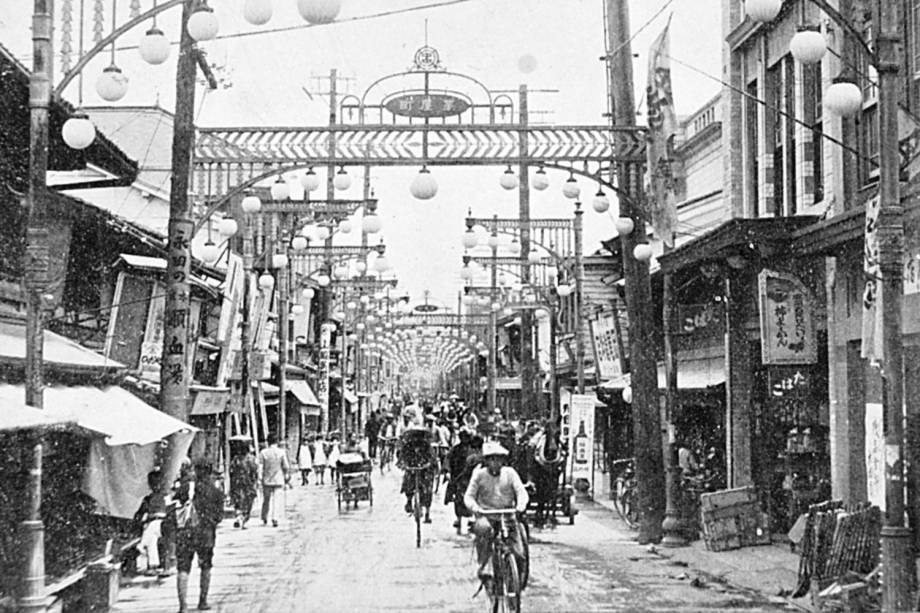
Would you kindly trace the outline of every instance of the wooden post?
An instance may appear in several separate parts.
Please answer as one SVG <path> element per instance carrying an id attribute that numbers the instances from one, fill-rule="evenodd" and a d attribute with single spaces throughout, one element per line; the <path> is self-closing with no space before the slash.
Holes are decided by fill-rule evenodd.
<path id="1" fill-rule="evenodd" d="M 494 413 L 497 403 L 496 387 L 497 367 L 496 337 L 497 331 L 497 315 L 493 306 L 496 300 L 497 270 L 497 245 L 491 248 L 490 279 L 490 303 L 488 309 L 489 316 L 488 333 L 488 364 L 487 387 L 488 396 L 487 401 L 487 408 L 490 416 Z M 497 222 L 493 224 L 492 235 L 496 235 L 497 229 Z M 498 219 L 496 214 L 493 219 Z"/>
<path id="2" fill-rule="evenodd" d="M 532 417 L 537 408 L 535 389 L 534 347 L 533 338 L 533 312 L 527 308 L 520 312 L 521 356 L 521 414 L 517 417 L 522 418 Z M 519 165 L 519 203 L 521 282 L 525 288 L 531 283 L 531 272 L 528 258 L 531 246 L 530 219 L 530 193 L 528 177 L 528 164 L 523 160 Z M 527 127 L 529 120 L 527 85 L 519 85 L 519 124 L 523 127 Z M 528 136 L 526 130 L 520 130 L 519 135 L 519 148 L 523 159 L 528 151 Z"/>
<path id="3" fill-rule="evenodd" d="M 665 517 L 662 528 L 664 534 L 662 544 L 667 547 L 677 547 L 686 546 L 687 542 L 682 533 L 680 498 L 681 490 L 680 486 L 681 468 L 678 463 L 678 451 L 674 437 L 676 429 L 676 419 L 680 401 L 677 383 L 677 358 L 673 346 L 673 333 L 672 326 L 674 317 L 673 274 L 665 271 L 663 282 L 663 322 L 666 383 L 666 401 L 669 439 L 666 448 L 666 498 Z"/>
<path id="4" fill-rule="evenodd" d="M 742 278 L 740 272 L 730 269 L 724 281 L 725 327 L 726 417 L 725 422 L 727 470 L 727 484 L 731 489 L 752 484 L 750 424 L 751 403 L 751 350 L 746 334 L 745 325 L 749 312 L 750 296 L 745 294 L 745 289 L 750 292 L 750 282 Z"/>
<path id="5" fill-rule="evenodd" d="M 641 171 L 637 164 L 621 163 L 615 165 L 619 189 L 627 195 L 619 197 L 620 215 L 634 220 L 634 232 L 621 237 L 627 308 L 630 328 L 629 333 L 634 440 L 639 509 L 641 514 L 639 537 L 640 544 L 660 541 L 664 508 L 665 486 L 656 362 L 652 345 L 654 334 L 652 320 L 650 276 L 647 263 L 638 261 L 632 254 L 636 244 L 645 242 L 645 223 L 638 205 L 641 200 Z M 606 59 L 612 86 L 611 103 L 614 126 L 635 126 L 635 110 L 628 0 L 606 0 L 608 46 L 612 55 Z"/>
<path id="6" fill-rule="evenodd" d="M 583 212 L 580 202 L 576 202 L 573 223 L 574 232 L 575 266 L 575 326 L 577 388 L 580 395 L 585 393 L 585 353 L 584 324 L 584 300 L 583 291 L 584 273 L 583 250 Z"/>

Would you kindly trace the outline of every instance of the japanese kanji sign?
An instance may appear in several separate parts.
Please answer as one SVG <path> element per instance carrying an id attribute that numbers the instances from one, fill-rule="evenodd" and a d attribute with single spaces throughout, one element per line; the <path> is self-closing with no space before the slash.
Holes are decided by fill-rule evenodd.
<path id="1" fill-rule="evenodd" d="M 598 319 L 590 322 L 595 359 L 597 376 L 606 379 L 617 377 L 622 373 L 617 334 L 617 328 L 614 319 L 617 315 L 616 311 L 601 314 Z"/>
<path id="2" fill-rule="evenodd" d="M 810 291 L 795 275 L 763 269 L 758 277 L 761 332 L 762 362 L 766 364 L 810 364 L 817 362 L 817 347 L 814 328 L 813 301 Z"/>

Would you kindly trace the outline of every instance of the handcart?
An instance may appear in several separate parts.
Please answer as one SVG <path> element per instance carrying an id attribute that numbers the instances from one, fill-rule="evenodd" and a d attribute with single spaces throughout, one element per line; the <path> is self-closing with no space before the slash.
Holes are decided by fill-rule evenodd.
<path id="1" fill-rule="evenodd" d="M 373 506 L 372 466 L 370 460 L 360 453 L 345 453 L 340 456 L 336 465 L 336 488 L 338 511 L 342 512 L 342 502 L 346 503 L 346 509 L 349 502 L 353 503 L 355 509 L 358 505 L 358 501 L 367 500 Z"/>

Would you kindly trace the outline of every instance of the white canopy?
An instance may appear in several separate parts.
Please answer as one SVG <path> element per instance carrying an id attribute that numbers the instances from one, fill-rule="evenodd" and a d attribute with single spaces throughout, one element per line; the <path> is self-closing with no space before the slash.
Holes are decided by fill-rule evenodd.
<path id="1" fill-rule="evenodd" d="M 9 431 L 47 427 L 72 423 L 74 420 L 63 420 L 43 410 L 37 409 L 11 399 L 0 398 L 0 431 Z"/>

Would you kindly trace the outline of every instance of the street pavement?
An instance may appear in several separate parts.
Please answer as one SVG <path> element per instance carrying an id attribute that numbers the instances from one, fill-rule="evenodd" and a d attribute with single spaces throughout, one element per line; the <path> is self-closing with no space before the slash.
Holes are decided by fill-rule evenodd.
<path id="1" fill-rule="evenodd" d="M 357 509 L 337 511 L 334 484 L 299 486 L 286 492 L 286 515 L 278 529 L 263 525 L 257 516 L 246 530 L 234 529 L 227 519 L 218 528 L 210 602 L 214 611 L 225 613 L 351 613 L 400 611 L 483 612 L 490 606 L 486 594 L 478 593 L 471 535 L 455 533 L 451 508 L 435 502 L 431 524 L 423 524 L 422 548 L 415 548 L 415 524 L 403 510 L 404 499 L 399 493 L 400 473 L 395 470 L 384 475 L 374 469 L 374 506 L 362 501 Z M 553 528 L 531 530 L 531 582 L 523 597 L 522 612 L 698 611 L 781 611 L 786 603 L 753 590 L 733 587 L 695 573 L 685 562 L 672 560 L 634 542 L 632 533 L 604 507 L 586 501 L 572 526 L 565 521 Z M 176 611 L 175 578 L 136 577 L 124 583 L 114 613 L 160 613 Z M 189 599 L 192 611 L 197 601 L 198 568 L 192 571 Z"/>

